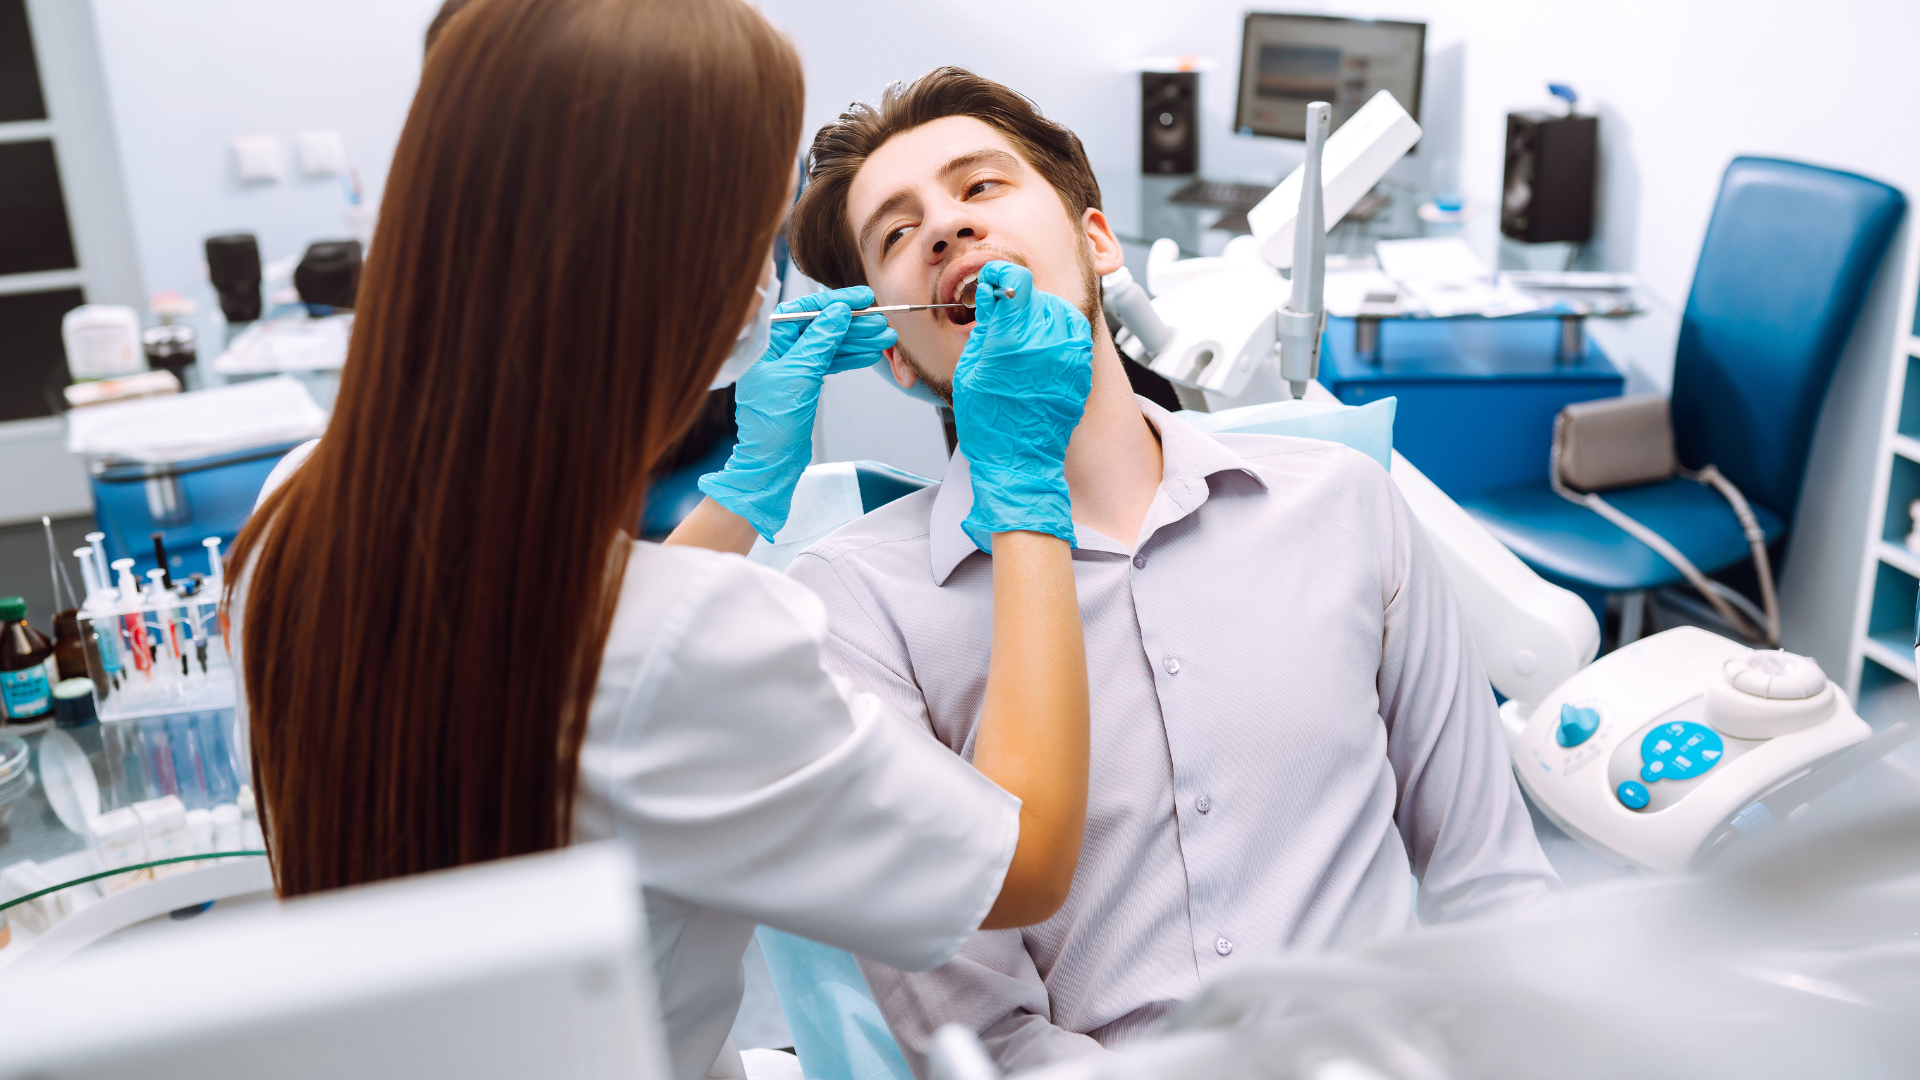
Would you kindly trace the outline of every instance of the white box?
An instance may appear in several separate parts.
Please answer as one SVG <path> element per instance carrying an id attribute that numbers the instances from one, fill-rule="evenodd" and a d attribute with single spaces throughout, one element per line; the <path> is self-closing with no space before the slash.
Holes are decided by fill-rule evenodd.
<path id="1" fill-rule="evenodd" d="M 192 839 L 187 825 L 185 806 L 177 796 L 171 795 L 135 804 L 132 808 L 139 819 L 149 862 L 195 854 Z M 152 868 L 154 876 L 158 877 L 193 869 L 192 863 L 173 863 Z"/>
<path id="2" fill-rule="evenodd" d="M 273 135 L 235 136 L 231 144 L 239 177 L 243 182 L 278 182 L 285 179 L 286 168 L 284 148 L 278 136 Z"/>
<path id="3" fill-rule="evenodd" d="M 1387 90 L 1381 90 L 1327 139 L 1323 149 L 1322 170 L 1325 226 L 1330 230 L 1420 138 L 1421 129 Z M 1265 262 L 1283 270 L 1292 265 L 1294 237 L 1304 173 L 1303 163 L 1248 213 L 1249 224 Z"/>
<path id="4" fill-rule="evenodd" d="M 7 913 L 24 928 L 36 934 L 42 934 L 73 912 L 73 905 L 65 889 L 13 907 Z M 0 899 L 11 900 L 59 884 L 59 879 L 31 860 L 23 860 L 0 870 Z"/>
<path id="5" fill-rule="evenodd" d="M 111 870 L 147 861 L 146 850 L 140 819 L 132 807 L 124 807 L 101 814 L 91 822 L 93 845 L 99 855 L 104 870 Z M 99 883 L 103 891 L 112 893 L 149 879 L 149 870 L 141 869 L 103 879 Z"/>
<path id="6" fill-rule="evenodd" d="M 346 171 L 346 159 L 342 135 L 336 130 L 300 132 L 296 137 L 296 150 L 302 172 L 311 177 L 338 175 Z"/>
<path id="7" fill-rule="evenodd" d="M 146 358 L 140 339 L 140 319 L 134 308 L 118 305 L 85 304 L 66 312 L 62 320 L 62 337 L 70 374 L 77 380 L 107 379 L 135 375 L 146 371 Z"/>

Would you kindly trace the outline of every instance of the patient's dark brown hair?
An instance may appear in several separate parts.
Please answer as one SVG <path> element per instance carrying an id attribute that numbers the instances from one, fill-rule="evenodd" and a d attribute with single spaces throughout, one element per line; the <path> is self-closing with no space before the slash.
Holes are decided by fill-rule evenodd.
<path id="1" fill-rule="evenodd" d="M 582 740 L 646 482 L 694 419 L 754 297 L 786 205 L 805 92 L 793 47 L 745 0 L 475 0 L 448 22 L 432 48 L 392 163 L 333 417 L 313 456 L 268 497 L 235 541 L 232 564 L 248 576 L 239 631 L 255 781 L 279 893 L 294 895 L 541 850 L 568 843 Z"/>
<path id="2" fill-rule="evenodd" d="M 866 160 L 892 136 L 949 116 L 972 116 L 1001 132 L 1056 191 L 1070 217 L 1077 222 L 1087 208 L 1101 208 L 1100 189 L 1079 137 L 1065 127 L 1044 117 L 1032 101 L 1006 86 L 955 66 L 937 68 L 908 84 L 895 83 L 886 89 L 878 106 L 858 101 L 816 134 L 808 158 L 808 183 L 791 214 L 787 237 L 796 266 L 809 277 L 833 289 L 867 282 L 847 212 L 848 190 Z"/>

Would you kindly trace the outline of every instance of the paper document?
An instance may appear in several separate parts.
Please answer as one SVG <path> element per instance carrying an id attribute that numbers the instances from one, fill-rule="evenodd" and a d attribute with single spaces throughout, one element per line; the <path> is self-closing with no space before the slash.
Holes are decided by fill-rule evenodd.
<path id="1" fill-rule="evenodd" d="M 303 385 L 288 376 L 180 394 L 104 404 L 67 412 L 68 449 L 76 454 L 158 464 L 168 464 L 316 437 L 324 431 L 327 418 Z"/>
<path id="2" fill-rule="evenodd" d="M 1492 278 L 1490 271 L 1479 261 L 1465 241 L 1457 237 L 1379 241 L 1376 248 L 1379 265 L 1386 274 L 1398 280 L 1486 281 Z"/>
<path id="3" fill-rule="evenodd" d="M 1399 284 L 1380 270 L 1373 258 L 1344 258 L 1330 255 L 1324 285 L 1324 303 L 1329 315 L 1336 317 L 1351 317 L 1362 316 L 1395 317 L 1407 311 L 1406 293 Z"/>
<path id="4" fill-rule="evenodd" d="M 1628 291 L 1638 286 L 1638 276 L 1632 273 L 1577 271 L 1532 271 L 1504 271 L 1499 274 L 1500 281 L 1525 289 Z"/>
<path id="5" fill-rule="evenodd" d="M 253 375 L 340 369 L 344 366 L 353 319 L 352 313 L 322 317 L 288 316 L 258 322 L 237 335 L 222 354 L 212 362 L 213 371 L 223 375 Z"/>
<path id="6" fill-rule="evenodd" d="M 1496 282 L 1488 268 L 1478 260 L 1466 243 L 1458 237 L 1381 241 L 1376 248 L 1381 270 L 1407 290 L 1408 308 L 1422 310 L 1434 317 L 1473 315 L 1495 317 L 1534 311 L 1545 305 L 1542 301 L 1512 287 Z"/>
<path id="7" fill-rule="evenodd" d="M 1645 309 L 1638 299 L 1638 276 L 1629 273 L 1532 271 L 1504 271 L 1497 276 L 1498 283 L 1504 287 L 1517 289 L 1545 304 L 1580 314 L 1613 317 L 1641 314 Z"/>

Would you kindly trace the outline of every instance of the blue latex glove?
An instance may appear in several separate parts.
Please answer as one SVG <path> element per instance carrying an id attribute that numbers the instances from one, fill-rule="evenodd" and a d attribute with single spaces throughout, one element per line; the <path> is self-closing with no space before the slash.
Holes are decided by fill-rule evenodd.
<path id="1" fill-rule="evenodd" d="M 773 324 L 766 353 L 741 376 L 736 386 L 736 417 L 740 437 L 723 471 L 704 475 L 698 485 L 701 491 L 732 512 L 748 520 L 761 536 L 771 541 L 788 519 L 794 487 L 812 456 L 812 431 L 824 376 L 870 366 L 898 339 L 883 315 L 852 319 L 849 311 L 874 305 L 873 291 L 863 286 L 808 295 L 779 305 L 778 313 L 812 310 L 824 312 L 811 320 Z"/>
<path id="2" fill-rule="evenodd" d="M 1081 420 L 1091 385 L 1092 335 L 1086 318 L 1064 299 L 1037 291 L 1027 268 L 998 260 L 983 267 L 976 286 L 977 324 L 958 362 L 953 379 L 954 408 L 960 444 L 968 457 L 974 500 L 962 527 L 981 550 L 990 552 L 992 533 L 1017 530 L 1047 533 L 1074 543 L 1070 498 L 1064 474 L 1064 456 L 1070 435 Z M 996 295 L 996 286 L 1014 291 L 1011 300 Z"/>

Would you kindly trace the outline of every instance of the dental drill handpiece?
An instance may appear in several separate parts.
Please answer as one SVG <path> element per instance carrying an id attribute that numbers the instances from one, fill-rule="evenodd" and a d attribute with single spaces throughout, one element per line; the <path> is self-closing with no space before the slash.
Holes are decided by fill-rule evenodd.
<path id="1" fill-rule="evenodd" d="M 1281 356 L 1281 373 L 1295 399 L 1304 398 L 1308 384 L 1317 376 L 1321 337 L 1324 326 L 1325 223 L 1322 160 L 1330 123 L 1330 104 L 1315 101 L 1306 106 L 1306 147 L 1299 212 L 1296 218 L 1290 300 L 1276 315 L 1276 334 Z"/>
<path id="2" fill-rule="evenodd" d="M 971 309 L 976 306 L 969 295 L 965 300 L 944 304 L 876 306 L 851 312 L 851 318 L 874 315 L 886 315 L 909 312 L 961 308 Z M 789 313 L 777 313 L 771 317 L 771 321 L 778 322 L 810 320 L 820 315 L 823 311 L 802 311 Z M 1015 290 L 1003 287 L 994 287 L 994 294 L 1003 299 L 1012 299 L 1016 294 Z"/>

